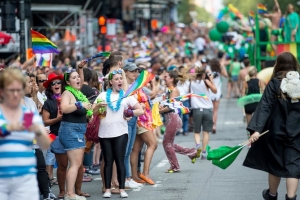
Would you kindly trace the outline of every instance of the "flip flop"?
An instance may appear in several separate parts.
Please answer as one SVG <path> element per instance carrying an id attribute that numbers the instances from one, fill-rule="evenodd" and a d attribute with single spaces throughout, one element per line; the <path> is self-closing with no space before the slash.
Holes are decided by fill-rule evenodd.
<path id="1" fill-rule="evenodd" d="M 165 171 L 165 173 L 179 173 L 180 171 L 181 170 L 177 170 L 167 169 L 169 170 Z"/>
<path id="2" fill-rule="evenodd" d="M 60 194 L 56 197 L 59 199 L 64 199 L 64 194 Z"/>
<path id="3" fill-rule="evenodd" d="M 90 194 L 84 192 L 80 192 L 82 193 L 77 194 L 78 196 L 89 197 L 90 197 Z"/>
<path id="4" fill-rule="evenodd" d="M 151 178 L 147 178 L 144 174 L 141 173 L 139 177 L 147 183 L 151 185 L 154 185 L 155 183 Z"/>

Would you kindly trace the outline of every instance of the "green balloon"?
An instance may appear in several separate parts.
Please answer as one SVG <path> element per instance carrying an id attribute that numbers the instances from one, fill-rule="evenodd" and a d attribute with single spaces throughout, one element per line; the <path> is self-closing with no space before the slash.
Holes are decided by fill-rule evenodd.
<path id="1" fill-rule="evenodd" d="M 218 30 L 217 29 L 213 29 L 209 31 L 209 36 L 212 41 L 219 41 L 220 40 L 222 36 Z"/>
<path id="2" fill-rule="evenodd" d="M 221 33 L 226 33 L 227 32 L 229 28 L 229 24 L 225 21 L 222 21 L 218 22 L 216 26 L 217 30 Z"/>

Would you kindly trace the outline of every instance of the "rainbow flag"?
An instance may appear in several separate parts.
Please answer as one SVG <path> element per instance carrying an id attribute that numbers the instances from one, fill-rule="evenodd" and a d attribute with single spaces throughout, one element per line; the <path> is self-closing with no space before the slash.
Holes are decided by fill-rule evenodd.
<path id="1" fill-rule="evenodd" d="M 287 44 L 278 44 L 277 47 L 277 55 L 283 52 L 289 52 L 293 54 L 296 58 L 296 59 L 300 60 L 300 44 L 294 43 L 291 43 Z"/>
<path id="2" fill-rule="evenodd" d="M 263 14 L 268 13 L 266 6 L 262 4 L 258 4 L 257 7 L 258 12 L 259 14 Z"/>
<path id="3" fill-rule="evenodd" d="M 43 56 L 41 56 L 39 62 L 38 61 L 37 66 L 39 66 L 50 67 L 51 65 L 52 57 L 50 53 L 51 58 L 50 56 L 50 60 L 46 60 Z"/>
<path id="4" fill-rule="evenodd" d="M 143 87 L 152 80 L 155 76 L 155 75 L 151 73 L 146 70 L 143 70 L 139 76 L 135 81 L 129 88 L 124 95 L 123 99 L 124 98 L 125 98 L 131 95 L 137 90 Z"/>
<path id="5" fill-rule="evenodd" d="M 249 18 L 253 20 L 254 20 L 255 15 L 253 11 L 250 11 L 249 14 Z"/>
<path id="6" fill-rule="evenodd" d="M 34 53 L 38 53 L 42 54 L 47 53 L 59 53 L 58 49 L 57 51 L 57 46 L 53 43 L 47 38 L 43 35 L 38 32 L 31 30 L 32 42 L 32 48 Z"/>

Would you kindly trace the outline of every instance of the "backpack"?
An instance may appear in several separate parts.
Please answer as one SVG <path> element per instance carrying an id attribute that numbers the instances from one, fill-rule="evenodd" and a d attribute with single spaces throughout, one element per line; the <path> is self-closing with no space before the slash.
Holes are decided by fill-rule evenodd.
<path id="1" fill-rule="evenodd" d="M 87 128 L 86 133 L 85 135 L 87 140 L 90 141 L 94 142 L 95 143 L 99 143 L 99 139 L 98 135 L 100 123 L 100 119 L 98 114 L 94 114 L 93 117 L 93 119 L 87 124 Z"/>

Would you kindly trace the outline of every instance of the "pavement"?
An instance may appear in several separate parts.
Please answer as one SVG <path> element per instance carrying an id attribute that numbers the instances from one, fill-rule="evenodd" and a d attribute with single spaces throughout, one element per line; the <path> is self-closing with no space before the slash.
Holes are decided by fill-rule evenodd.
<path id="1" fill-rule="evenodd" d="M 151 165 L 150 175 L 156 184 L 152 186 L 147 184 L 138 189 L 127 191 L 130 199 L 135 200 L 215 200 L 254 200 L 263 199 L 261 195 L 263 189 L 268 188 L 267 173 L 243 167 L 242 164 L 247 153 L 248 149 L 244 148 L 233 164 L 225 170 L 223 170 L 211 164 L 211 161 L 203 160 L 198 159 L 194 165 L 187 156 L 176 154 L 181 168 L 181 173 L 166 174 L 165 170 L 169 168 L 169 164 L 161 143 L 160 143 L 154 155 Z M 217 126 L 217 134 L 211 134 L 209 145 L 212 149 L 217 148 L 222 145 L 230 146 L 234 146 L 248 139 L 247 138 L 245 129 L 246 125 L 243 121 L 242 110 L 236 106 L 237 99 L 228 99 L 222 98 L 219 108 Z M 92 196 L 86 199 L 90 200 L 103 199 L 101 190 L 102 186 L 100 175 L 95 175 L 93 181 L 88 183 L 83 183 L 81 190 L 88 193 Z M 179 144 L 186 147 L 194 147 L 195 145 L 192 132 L 187 136 L 180 135 L 176 136 L 175 143 Z M 278 191 L 279 195 L 277 200 L 284 200 L 286 192 L 285 185 L 285 179 L 283 179 Z M 58 194 L 58 186 L 53 186 L 52 190 L 54 194 Z M 114 194 L 111 199 L 119 199 L 121 196 Z M 224 84 L 223 89 L 226 91 Z"/>

